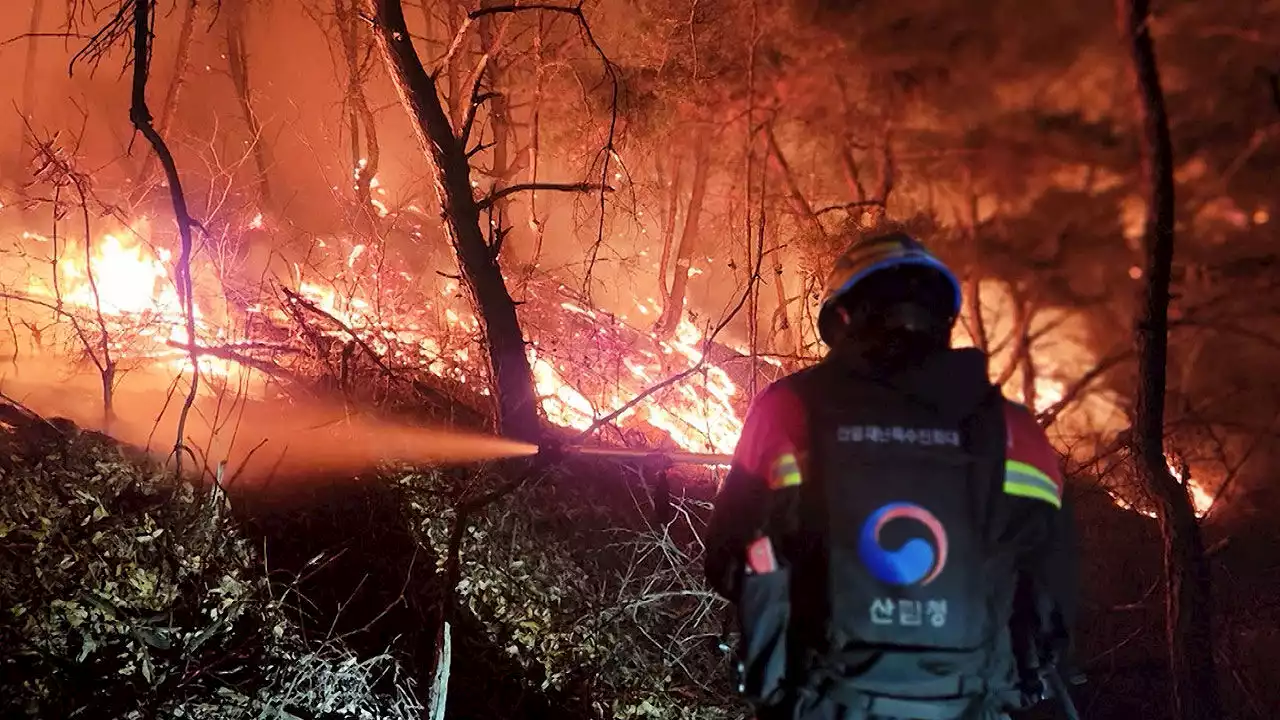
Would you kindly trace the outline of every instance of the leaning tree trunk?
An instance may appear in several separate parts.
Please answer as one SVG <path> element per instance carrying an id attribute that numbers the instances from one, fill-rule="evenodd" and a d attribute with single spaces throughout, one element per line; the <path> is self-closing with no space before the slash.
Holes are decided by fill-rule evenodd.
<path id="1" fill-rule="evenodd" d="M 710 164 L 705 133 L 697 143 L 698 148 L 695 152 L 695 166 L 690 198 L 681 237 L 677 247 L 674 272 L 670 290 L 664 297 L 663 310 L 653 329 L 654 336 L 662 340 L 669 339 L 676 330 L 683 315 L 692 256 L 697 240 L 699 222 L 707 185 Z"/>
<path id="2" fill-rule="evenodd" d="M 669 187 L 663 187 L 663 194 L 666 204 L 662 229 L 663 239 L 662 250 L 658 266 L 658 283 L 659 295 L 665 308 L 669 302 L 671 290 L 667 278 L 667 272 L 675 242 L 675 230 L 678 217 L 682 166 L 680 154 L 674 151 L 671 155 L 673 163 L 672 176 Z M 658 157 L 658 174 L 660 180 L 665 181 L 660 153 Z"/>
<path id="3" fill-rule="evenodd" d="M 1215 672 L 1211 626 L 1212 614 L 1209 570 L 1199 526 L 1187 489 L 1170 475 L 1163 450 L 1163 421 L 1166 381 L 1168 310 L 1174 241 L 1175 213 L 1172 145 L 1162 89 L 1148 24 L 1149 0 L 1116 0 L 1120 28 L 1130 45 L 1143 128 L 1144 171 L 1149 193 L 1145 223 L 1145 291 L 1137 327 L 1139 385 L 1136 399 L 1133 440 L 1139 475 L 1156 499 L 1163 543 L 1165 576 L 1167 585 L 1166 628 L 1176 717 L 1182 720 L 1209 720 L 1221 717 Z"/>
<path id="4" fill-rule="evenodd" d="M 386 67 L 434 174 L 435 185 L 450 236 L 465 281 L 483 323 L 495 384 L 500 432 L 509 437 L 529 441 L 540 440 L 541 428 L 530 366 L 525 351 L 525 344 L 513 301 L 504 282 L 494 249 L 487 244 L 481 228 L 480 208 L 473 195 L 467 153 L 453 129 L 440 98 L 434 78 L 426 72 L 412 44 L 400 0 L 365 0 L 368 14 L 374 18 L 376 36 Z"/>

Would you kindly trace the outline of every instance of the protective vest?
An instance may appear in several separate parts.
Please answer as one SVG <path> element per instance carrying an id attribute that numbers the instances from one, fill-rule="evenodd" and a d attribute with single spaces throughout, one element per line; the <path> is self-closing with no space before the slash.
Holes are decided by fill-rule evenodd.
<path id="1" fill-rule="evenodd" d="M 750 549 L 739 604 L 741 689 L 753 700 L 767 704 L 790 688 L 826 693 L 848 707 L 862 707 L 870 715 L 943 720 L 959 716 L 992 693 L 991 677 L 1002 675 L 1008 659 L 1008 614 L 1014 589 L 1013 554 L 1002 551 L 991 518 L 995 503 L 1001 502 L 1005 448 L 1004 397 L 987 379 L 985 357 L 977 351 L 962 350 L 941 354 L 923 366 L 888 379 L 868 376 L 836 362 L 824 362 L 789 379 L 807 409 L 811 439 L 801 483 L 772 491 L 768 523 Z"/>

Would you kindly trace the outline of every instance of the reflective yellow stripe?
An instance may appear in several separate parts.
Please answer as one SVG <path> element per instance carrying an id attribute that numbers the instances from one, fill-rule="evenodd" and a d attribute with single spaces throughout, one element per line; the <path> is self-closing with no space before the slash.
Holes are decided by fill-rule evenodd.
<path id="1" fill-rule="evenodd" d="M 1042 471 L 1032 465 L 1010 459 L 1006 464 L 1005 479 L 1003 489 L 1006 494 L 1034 499 L 1042 500 L 1057 508 L 1061 508 L 1061 501 L 1060 490 L 1057 484 Z"/>
<path id="2" fill-rule="evenodd" d="M 788 453 L 778 457 L 774 462 L 769 476 L 769 487 L 774 490 L 801 485 L 802 480 L 798 461 L 794 454 Z"/>

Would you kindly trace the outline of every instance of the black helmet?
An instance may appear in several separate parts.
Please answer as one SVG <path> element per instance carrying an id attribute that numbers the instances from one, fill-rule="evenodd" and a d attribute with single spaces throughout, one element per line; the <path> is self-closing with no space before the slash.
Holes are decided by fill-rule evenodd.
<path id="1" fill-rule="evenodd" d="M 900 292 L 909 292 L 928 296 L 912 298 L 945 324 L 949 331 L 961 309 L 961 287 L 951 270 L 924 247 L 918 240 L 903 232 L 893 231 L 873 235 L 854 241 L 837 261 L 828 279 L 818 319 L 818 328 L 821 339 L 830 347 L 835 339 L 837 307 L 859 297 L 880 297 L 879 291 L 887 287 L 898 287 Z"/>

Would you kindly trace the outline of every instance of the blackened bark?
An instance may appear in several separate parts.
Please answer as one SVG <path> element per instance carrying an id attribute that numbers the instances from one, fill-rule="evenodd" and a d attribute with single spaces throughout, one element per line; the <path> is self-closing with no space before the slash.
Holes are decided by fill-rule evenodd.
<path id="1" fill-rule="evenodd" d="M 496 257 L 487 244 L 481 228 L 480 210 L 472 192 L 471 171 L 466 155 L 441 102 L 436 82 L 425 70 L 413 46 L 406 24 L 400 0 L 366 0 L 369 13 L 375 20 L 375 33 L 385 64 L 431 166 L 446 225 L 466 283 L 474 301 L 485 332 L 498 405 L 500 431 L 508 437 L 535 442 L 541 439 L 541 427 L 530 367 L 514 303 L 505 284 Z"/>
<path id="2" fill-rule="evenodd" d="M 489 124 L 492 135 L 492 176 L 495 180 L 490 192 L 496 191 L 498 182 L 505 186 L 511 186 L 516 164 L 511 156 L 510 141 L 513 134 L 507 98 L 503 93 L 495 91 L 488 98 Z M 502 51 L 507 27 L 511 19 L 509 15 L 500 18 L 490 15 L 482 18 L 478 23 L 482 52 L 490 57 L 484 68 L 491 86 L 496 88 L 500 85 L 503 68 Z M 504 198 L 494 200 L 492 207 L 493 220 L 489 230 L 491 236 L 499 242 L 507 231 L 508 201 Z M 494 4 L 489 0 L 482 0 L 481 7 Z M 474 103 L 480 101 L 474 97 L 469 100 Z"/>
<path id="3" fill-rule="evenodd" d="M 1192 502 L 1185 488 L 1170 475 L 1163 449 L 1163 420 L 1166 384 L 1168 312 L 1175 223 L 1175 193 L 1171 137 L 1159 73 L 1148 25 L 1150 0 L 1116 0 L 1119 26 L 1130 47 L 1143 130 L 1144 173 L 1149 195 L 1145 223 L 1146 286 L 1136 329 L 1139 380 L 1134 417 L 1133 443 L 1138 473 L 1156 500 L 1162 535 L 1167 592 L 1166 627 L 1176 717 L 1182 720 L 1213 720 L 1221 717 L 1214 663 L 1211 625 L 1212 615 L 1209 568 Z"/>

